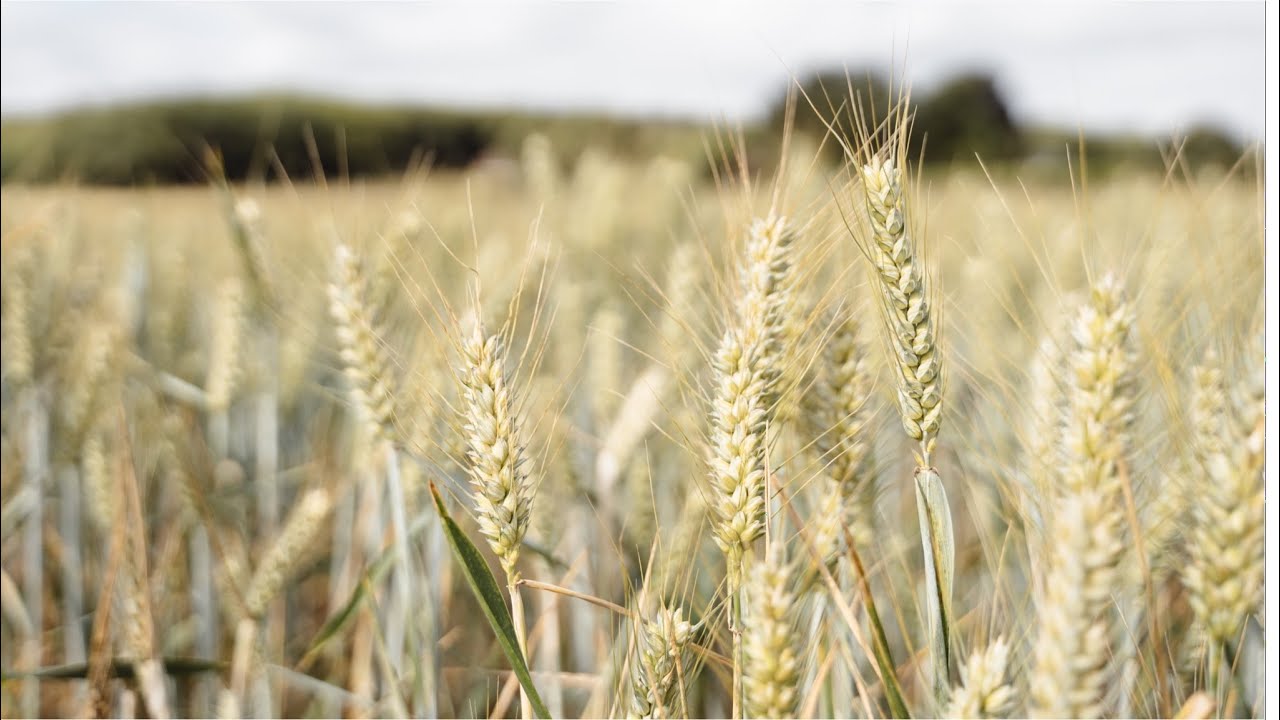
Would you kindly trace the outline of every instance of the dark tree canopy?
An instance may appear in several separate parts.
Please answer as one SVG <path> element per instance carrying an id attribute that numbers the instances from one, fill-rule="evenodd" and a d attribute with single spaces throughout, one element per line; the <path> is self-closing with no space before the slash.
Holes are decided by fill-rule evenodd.
<path id="1" fill-rule="evenodd" d="M 913 95 L 911 104 L 913 121 L 910 148 L 912 159 L 918 158 L 922 148 L 926 148 L 924 160 L 931 163 L 969 161 L 976 156 L 995 161 L 1016 158 L 1022 154 L 1023 146 L 1020 129 L 1014 121 L 993 79 L 988 75 L 971 74 L 954 78 L 933 92 L 923 95 Z M 797 131 L 819 136 L 831 130 L 847 141 L 852 137 L 854 126 L 852 108 L 858 107 L 867 125 L 873 128 L 882 124 L 901 91 L 882 76 L 873 72 L 851 73 L 839 71 L 815 74 L 800 84 L 794 123 Z M 785 112 L 785 98 L 774 105 L 771 122 L 780 128 Z M 840 152 L 840 143 L 832 143 L 833 152 Z"/>

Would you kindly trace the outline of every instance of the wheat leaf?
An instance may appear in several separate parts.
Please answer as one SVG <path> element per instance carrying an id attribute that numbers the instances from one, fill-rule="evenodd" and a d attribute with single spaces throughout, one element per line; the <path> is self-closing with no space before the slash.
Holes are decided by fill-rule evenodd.
<path id="1" fill-rule="evenodd" d="M 926 572 L 927 604 L 930 627 L 930 643 L 934 674 L 934 688 L 941 698 L 949 689 L 950 631 L 950 616 L 954 566 L 954 540 L 950 510 L 944 487 L 938 474 L 933 468 L 918 468 L 915 474 L 915 484 L 919 521 Z"/>
<path id="2" fill-rule="evenodd" d="M 430 488 L 436 507 L 443 522 L 446 537 L 463 572 L 512 667 L 513 671 L 526 693 L 535 713 L 541 718 L 549 718 L 549 714 L 533 683 L 524 657 L 519 645 L 511 617 L 507 609 L 499 586 L 483 556 L 451 517 L 436 486 L 433 482 Z"/>

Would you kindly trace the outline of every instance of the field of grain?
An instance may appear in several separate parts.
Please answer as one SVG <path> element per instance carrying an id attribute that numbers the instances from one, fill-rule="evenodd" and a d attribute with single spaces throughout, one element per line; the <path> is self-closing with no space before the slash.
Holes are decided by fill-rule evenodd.
<path id="1" fill-rule="evenodd" d="M 3 190 L 3 381 L 2 650 L 4 716 L 553 717 L 1254 717 L 1262 703 L 1263 237 L 1260 181 L 1181 173 L 1021 182 L 1012 174 L 902 169 L 893 143 L 864 146 L 835 168 L 797 142 L 775 175 L 716 161 L 717 173 L 660 157 L 640 164 L 589 151 L 567 169 L 535 135 L 518 161 L 373 183 L 328 181 L 134 190 L 6 186 Z"/>

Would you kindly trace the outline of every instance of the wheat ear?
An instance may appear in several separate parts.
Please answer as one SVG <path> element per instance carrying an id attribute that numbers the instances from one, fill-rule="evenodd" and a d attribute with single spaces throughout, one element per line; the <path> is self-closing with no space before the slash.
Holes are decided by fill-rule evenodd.
<path id="1" fill-rule="evenodd" d="M 6 264 L 0 295 L 3 299 L 0 314 L 0 334 L 4 339 L 0 365 L 4 379 L 17 385 L 23 385 L 31 380 L 34 372 L 34 357 L 31 339 L 30 316 L 30 268 L 33 259 L 29 244 L 24 243 L 10 250 L 10 263 Z"/>
<path id="2" fill-rule="evenodd" d="M 244 317 L 244 302 L 243 291 L 238 278 L 230 277 L 218 289 L 212 326 L 210 334 L 209 359 L 205 383 L 206 403 L 211 412 L 226 412 L 240 372 L 242 345 L 241 330 Z"/>
<path id="3" fill-rule="evenodd" d="M 815 445 L 839 500 L 838 518 L 858 544 L 869 542 L 872 533 L 874 492 L 869 441 L 867 434 L 871 411 L 871 372 L 865 349 L 859 341 L 857 324 L 852 315 L 847 314 L 836 323 L 823 351 L 822 361 L 811 396 L 813 405 L 810 414 L 814 421 Z"/>
<path id="4" fill-rule="evenodd" d="M 746 712 L 751 717 L 776 718 L 794 717 L 799 699 L 798 686 L 800 667 L 794 616 L 798 601 L 792 587 L 791 573 L 775 552 L 770 554 L 768 560 L 754 573 L 747 585 L 747 600 L 744 621 L 744 676 L 743 680 Z"/>
<path id="5" fill-rule="evenodd" d="M 987 647 L 972 654 L 967 663 L 961 667 L 961 685 L 953 692 L 946 716 L 950 718 L 990 718 L 1001 717 L 1011 710 L 1014 698 L 1014 690 L 1007 678 L 1009 644 L 1001 637 Z"/>
<path id="6" fill-rule="evenodd" d="M 1195 372 L 1192 413 L 1196 453 L 1205 476 L 1192 510 L 1193 528 L 1189 540 L 1190 559 L 1183 576 L 1197 624 L 1210 641 L 1210 684 L 1219 684 L 1222 654 L 1233 652 L 1245 622 L 1258 606 L 1263 585 L 1264 515 L 1264 487 L 1263 483 L 1265 408 L 1265 381 L 1263 373 L 1261 335 L 1238 375 L 1238 384 L 1229 391 L 1216 357 L 1210 356 Z"/>
<path id="7" fill-rule="evenodd" d="M 793 238 L 782 219 L 771 218 L 753 224 L 747 245 L 747 258 L 741 270 L 742 292 L 738 315 L 723 337 L 715 357 L 715 390 L 711 411 L 710 460 L 711 478 L 716 500 L 711 503 L 715 540 L 727 558 L 731 593 L 738 589 L 743 561 L 753 542 L 763 533 L 766 435 L 778 372 L 777 357 L 790 269 L 790 251 Z"/>
<path id="8" fill-rule="evenodd" d="M 692 625 L 686 620 L 682 608 L 661 608 L 651 619 L 638 616 L 634 617 L 636 651 L 631 667 L 631 682 L 632 688 L 630 716 L 641 718 L 664 718 L 678 716 L 673 711 L 679 708 L 675 702 L 689 658 L 688 645 L 692 635 Z"/>
<path id="9" fill-rule="evenodd" d="M 321 530 L 332 507 L 332 497 L 325 488 L 315 488 L 306 492 L 297 504 L 279 535 L 255 570 L 245 594 L 245 608 L 248 616 L 256 619 L 262 617 L 271 601 L 291 576 Z"/>
<path id="10" fill-rule="evenodd" d="M 941 369 L 935 346 L 935 319 L 930 306 L 926 276 L 918 259 L 909 227 L 902 172 L 893 158 L 876 156 L 862 168 L 863 187 L 872 231 L 872 241 L 868 246 L 888 315 L 890 336 L 899 383 L 898 398 L 903 425 L 909 437 L 920 442 L 922 465 L 927 465 L 939 430 L 941 415 Z"/>
<path id="11" fill-rule="evenodd" d="M 329 311 L 334 322 L 344 372 L 349 384 L 352 401 L 379 440 L 387 440 L 393 438 L 394 396 L 391 384 L 392 369 L 377 333 L 375 322 L 368 304 L 366 285 L 358 259 L 348 246 L 339 242 L 334 251 L 332 280 L 329 285 Z"/>
<path id="12" fill-rule="evenodd" d="M 924 563 L 933 691 L 937 701 L 943 701 L 949 688 L 952 578 L 954 571 L 954 542 L 949 504 L 939 473 L 929 465 L 940 425 L 942 405 L 941 361 L 936 349 L 935 314 L 930 307 L 928 279 L 917 254 L 910 227 L 903 173 L 892 154 L 873 156 L 861 170 L 866 207 L 871 227 L 871 242 L 865 243 L 876 274 L 887 321 L 889 344 L 895 360 L 898 402 L 902 423 L 909 437 L 920 443 L 914 480 Z"/>
<path id="13" fill-rule="evenodd" d="M 236 199 L 228 187 L 223 186 L 225 212 L 232 231 L 233 238 L 244 269 L 250 280 L 256 302 L 270 308 L 276 307 L 277 299 L 266 256 L 261 209 L 257 202 L 250 198 Z"/>
<path id="14" fill-rule="evenodd" d="M 1063 425 L 1060 489 L 1063 499 L 1054 528 L 1057 547 L 1045 579 L 1030 684 L 1032 714 L 1039 717 L 1095 717 L 1102 712 L 1105 692 L 1118 567 L 1123 555 L 1124 503 L 1120 472 L 1128 450 L 1128 433 L 1133 397 L 1133 355 L 1130 349 L 1133 314 L 1116 279 L 1107 276 L 1093 288 L 1089 302 L 1081 308 L 1072 327 L 1067 410 Z"/>
<path id="15" fill-rule="evenodd" d="M 474 333 L 464 341 L 462 349 L 464 364 L 462 371 L 463 421 L 478 523 L 481 531 L 498 557 L 510 584 L 519 580 L 517 565 L 521 543 L 528 528 L 534 491 L 534 482 L 525 468 L 524 445 L 520 437 L 515 402 L 506 376 L 502 339 L 496 335 L 485 336 L 478 323 Z"/>

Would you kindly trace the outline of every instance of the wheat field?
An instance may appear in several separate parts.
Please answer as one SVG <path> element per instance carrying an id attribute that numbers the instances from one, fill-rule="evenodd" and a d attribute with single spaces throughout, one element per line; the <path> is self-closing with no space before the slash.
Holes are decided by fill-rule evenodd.
<path id="1" fill-rule="evenodd" d="M 1089 177 L 1086 168 L 1025 182 L 1012 171 L 918 169 L 901 160 L 902 135 L 869 134 L 834 167 L 802 140 L 784 145 L 777 173 L 745 167 L 733 141 L 710 141 L 706 166 L 660 157 L 637 163 L 590 150 L 562 168 L 543 137 L 531 136 L 519 161 L 377 181 L 314 180 L 177 188 L 3 187 L 3 238 L 3 716 L 458 717 L 1253 717 L 1262 711 L 1263 242 L 1261 182 L 1242 172 Z"/>

